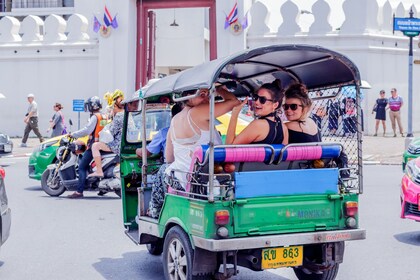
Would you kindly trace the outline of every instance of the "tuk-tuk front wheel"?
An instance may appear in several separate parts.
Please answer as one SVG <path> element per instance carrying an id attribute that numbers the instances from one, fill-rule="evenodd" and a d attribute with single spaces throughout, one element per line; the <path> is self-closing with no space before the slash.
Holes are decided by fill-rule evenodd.
<path id="1" fill-rule="evenodd" d="M 163 249 L 163 257 L 164 271 L 165 279 L 178 280 L 189 280 L 196 279 L 192 277 L 192 272 L 193 258 L 194 252 L 187 234 L 183 230 L 180 226 L 173 226 L 168 232 L 165 238 Z"/>
<path id="2" fill-rule="evenodd" d="M 318 273 L 312 272 L 303 268 L 294 268 L 295 275 L 296 275 L 299 280 L 334 280 L 338 274 L 339 264 L 337 263 L 329 269 Z"/>

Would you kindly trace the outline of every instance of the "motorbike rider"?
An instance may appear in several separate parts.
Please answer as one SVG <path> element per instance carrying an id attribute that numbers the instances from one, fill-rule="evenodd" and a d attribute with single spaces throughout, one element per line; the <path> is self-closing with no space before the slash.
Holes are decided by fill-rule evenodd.
<path id="1" fill-rule="evenodd" d="M 79 130 L 72 133 L 70 136 L 74 138 L 78 138 L 89 135 L 87 146 L 87 150 L 83 153 L 82 157 L 79 162 L 78 169 L 78 189 L 72 194 L 67 197 L 70 198 L 82 198 L 87 176 L 89 165 L 93 158 L 91 148 L 93 144 L 99 140 L 99 132 L 103 129 L 104 125 L 102 121 L 106 119 L 100 112 L 102 108 L 102 104 L 101 100 L 98 96 L 94 96 L 89 98 L 85 101 L 84 106 L 85 112 L 89 111 L 91 115 L 88 122 L 86 126 Z"/>
<path id="2" fill-rule="evenodd" d="M 112 108 L 112 115 L 107 118 L 112 118 L 112 122 L 107 125 L 107 127 L 112 135 L 113 140 L 109 142 L 105 143 L 100 141 L 93 143 L 91 148 L 93 157 L 95 161 L 96 167 L 96 171 L 93 173 L 88 175 L 88 178 L 93 177 L 97 177 L 102 178 L 104 175 L 102 167 L 102 163 L 100 151 L 112 152 L 118 155 L 120 151 L 121 140 L 124 117 L 124 105 L 121 103 L 124 99 L 124 94 L 121 90 L 117 89 L 113 94 L 108 97 L 108 106 Z"/>

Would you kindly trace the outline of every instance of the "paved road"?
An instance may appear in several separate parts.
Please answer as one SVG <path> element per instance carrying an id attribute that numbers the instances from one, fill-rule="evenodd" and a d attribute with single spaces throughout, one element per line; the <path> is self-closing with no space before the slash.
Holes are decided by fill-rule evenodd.
<path id="1" fill-rule="evenodd" d="M 6 165 L 6 184 L 12 211 L 12 230 L 10 238 L 0 252 L 0 279 L 14 280 L 75 279 L 150 279 L 163 280 L 163 272 L 160 258 L 148 254 L 144 246 L 136 246 L 123 234 L 121 206 L 121 200 L 112 194 L 100 199 L 93 193 L 88 194 L 87 198 L 80 200 L 72 200 L 50 197 L 40 190 L 38 182 L 27 178 L 27 158 L 0 158 L 0 164 Z M 399 166 L 384 166 L 374 165 L 365 167 L 365 193 L 361 198 L 361 226 L 367 229 L 367 240 L 347 243 L 344 263 L 341 267 L 338 278 L 342 280 L 387 279 L 418 280 L 418 250 L 420 243 L 420 231 L 419 224 L 408 220 L 400 220 L 399 215 L 399 184 L 401 173 Z M 236 279 L 297 280 L 291 269 L 274 270 L 262 272 L 253 272 L 242 268 Z"/>

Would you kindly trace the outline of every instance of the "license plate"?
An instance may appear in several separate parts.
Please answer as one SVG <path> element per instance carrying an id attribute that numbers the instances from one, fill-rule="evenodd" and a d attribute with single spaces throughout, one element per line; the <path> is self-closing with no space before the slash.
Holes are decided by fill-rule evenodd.
<path id="1" fill-rule="evenodd" d="M 262 269 L 270 269 L 282 267 L 289 267 L 298 266 L 302 265 L 303 257 L 303 246 L 293 246 L 289 247 L 285 247 L 265 249 L 262 250 Z"/>
<path id="2" fill-rule="evenodd" d="M 4 147 L 4 152 L 11 152 L 12 150 L 12 146 L 9 144 L 5 144 Z"/>

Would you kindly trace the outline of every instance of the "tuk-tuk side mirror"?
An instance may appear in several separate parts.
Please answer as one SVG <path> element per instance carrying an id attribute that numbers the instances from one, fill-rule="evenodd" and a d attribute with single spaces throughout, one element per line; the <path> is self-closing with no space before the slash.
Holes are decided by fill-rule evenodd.
<path id="1" fill-rule="evenodd" d="M 70 126 L 74 126 L 73 125 L 72 119 L 69 119 L 69 122 Z"/>

